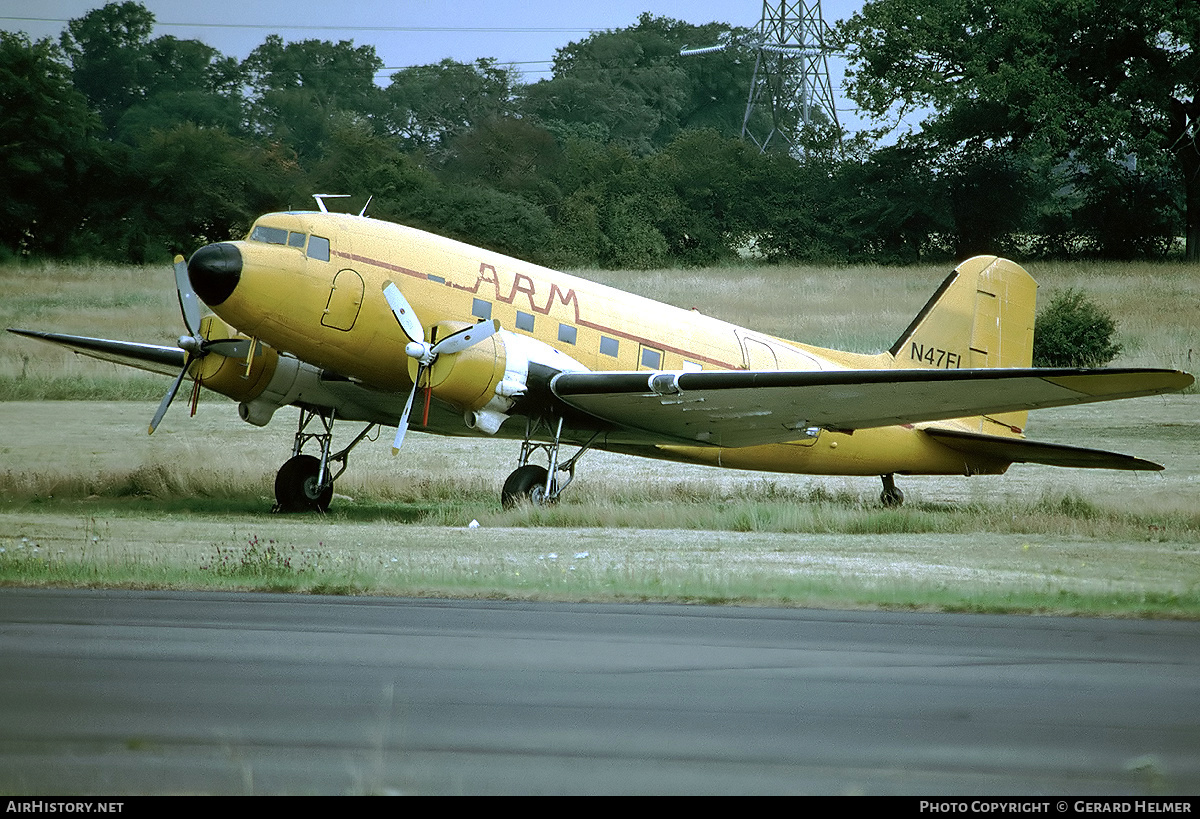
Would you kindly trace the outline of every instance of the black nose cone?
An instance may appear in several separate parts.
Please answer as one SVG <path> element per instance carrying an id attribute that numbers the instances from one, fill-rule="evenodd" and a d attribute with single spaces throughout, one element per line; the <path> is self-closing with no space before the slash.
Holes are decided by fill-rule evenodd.
<path id="1" fill-rule="evenodd" d="M 207 305 L 214 306 L 223 303 L 233 292 L 239 282 L 242 269 L 242 257 L 237 247 L 229 243 L 216 243 L 201 247 L 192 256 L 187 265 L 189 278 L 196 293 Z"/>

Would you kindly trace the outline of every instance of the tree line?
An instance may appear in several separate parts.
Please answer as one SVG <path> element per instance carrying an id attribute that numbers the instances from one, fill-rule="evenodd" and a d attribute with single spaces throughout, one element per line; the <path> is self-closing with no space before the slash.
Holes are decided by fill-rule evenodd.
<path id="1" fill-rule="evenodd" d="M 1066 258 L 1200 257 L 1200 149 L 1198 139 L 1200 5 L 1164 0 L 995 0 L 870 0 L 835 33 L 850 62 L 849 98 L 879 126 L 851 136 L 822 121 L 802 130 L 794 149 L 763 152 L 740 136 L 755 58 L 741 29 L 728 49 L 699 57 L 680 57 L 682 46 L 714 42 L 728 27 L 643 15 L 628 28 L 594 33 L 557 51 L 550 78 L 526 83 L 519 72 L 488 57 L 398 69 L 381 86 L 382 63 L 372 46 L 322 40 L 287 42 L 272 34 L 240 62 L 197 40 L 153 37 L 154 15 L 136 2 L 110 3 L 68 23 L 57 42 L 0 33 L 0 258 L 59 257 L 146 263 L 243 233 L 261 212 L 313 207 L 312 193 L 352 193 L 355 211 L 371 196 L 367 212 L 557 267 L 648 267 L 711 264 L 750 254 L 768 260 L 898 263 L 990 253 Z M 921 111 L 920 127 L 886 140 L 890 122 Z"/>

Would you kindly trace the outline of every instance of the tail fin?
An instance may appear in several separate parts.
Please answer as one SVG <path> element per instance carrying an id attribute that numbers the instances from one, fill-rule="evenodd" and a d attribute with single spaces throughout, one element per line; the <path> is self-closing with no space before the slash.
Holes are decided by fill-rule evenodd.
<path id="1" fill-rule="evenodd" d="M 978 256 L 963 262 L 946 279 L 890 350 L 897 368 L 1006 368 L 1031 366 L 1037 283 L 1022 267 L 1008 260 L 992 256 Z M 1017 412 L 994 416 L 992 420 L 1015 431 L 1024 428 L 1027 413 Z"/>

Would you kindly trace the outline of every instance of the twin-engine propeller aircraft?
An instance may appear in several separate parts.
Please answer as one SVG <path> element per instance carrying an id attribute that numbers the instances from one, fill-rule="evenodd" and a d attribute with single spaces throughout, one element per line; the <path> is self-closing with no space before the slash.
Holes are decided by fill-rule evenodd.
<path id="1" fill-rule="evenodd" d="M 500 435 L 521 441 L 516 468 L 502 486 L 503 504 L 553 502 L 573 479 L 579 459 L 589 448 L 731 468 L 796 473 L 881 476 L 884 505 L 903 502 L 895 474 L 1000 474 L 1014 461 L 1089 468 L 1156 470 L 1163 467 L 1128 455 L 1028 441 L 1023 434 L 1028 410 L 1173 392 L 1194 383 L 1187 372 L 1151 369 L 1032 369 L 1036 283 L 1018 264 L 996 257 L 973 257 L 955 269 L 889 350 L 871 356 L 787 341 L 425 232 L 363 216 L 328 212 L 318 194 L 318 211 L 271 213 L 258 219 L 244 240 L 210 244 L 175 262 L 175 278 L 186 332 L 173 347 L 22 330 L 11 332 L 67 346 L 79 353 L 176 377 L 149 425 L 153 433 L 185 379 L 238 401 L 240 418 L 262 427 L 284 405 L 300 409 L 292 456 L 278 472 L 274 487 L 279 511 L 325 510 L 351 451 L 378 425 L 397 427 L 392 449 L 399 451 L 410 423 L 439 435 Z M 367 424 L 343 449 L 333 449 L 334 420 Z M 564 446 L 579 447 L 569 458 L 559 454 Z M 201 317 L 201 300 L 216 316 Z"/>

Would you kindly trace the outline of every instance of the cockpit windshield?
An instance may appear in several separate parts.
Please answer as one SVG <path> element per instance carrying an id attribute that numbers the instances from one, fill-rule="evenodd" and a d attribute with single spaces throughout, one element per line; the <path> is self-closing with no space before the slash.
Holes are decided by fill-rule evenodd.
<path id="1" fill-rule="evenodd" d="M 325 261 L 330 261 L 330 241 L 326 238 L 281 228 L 264 225 L 255 225 L 247 240 L 272 244 L 288 246 L 304 250 L 309 258 Z"/>

